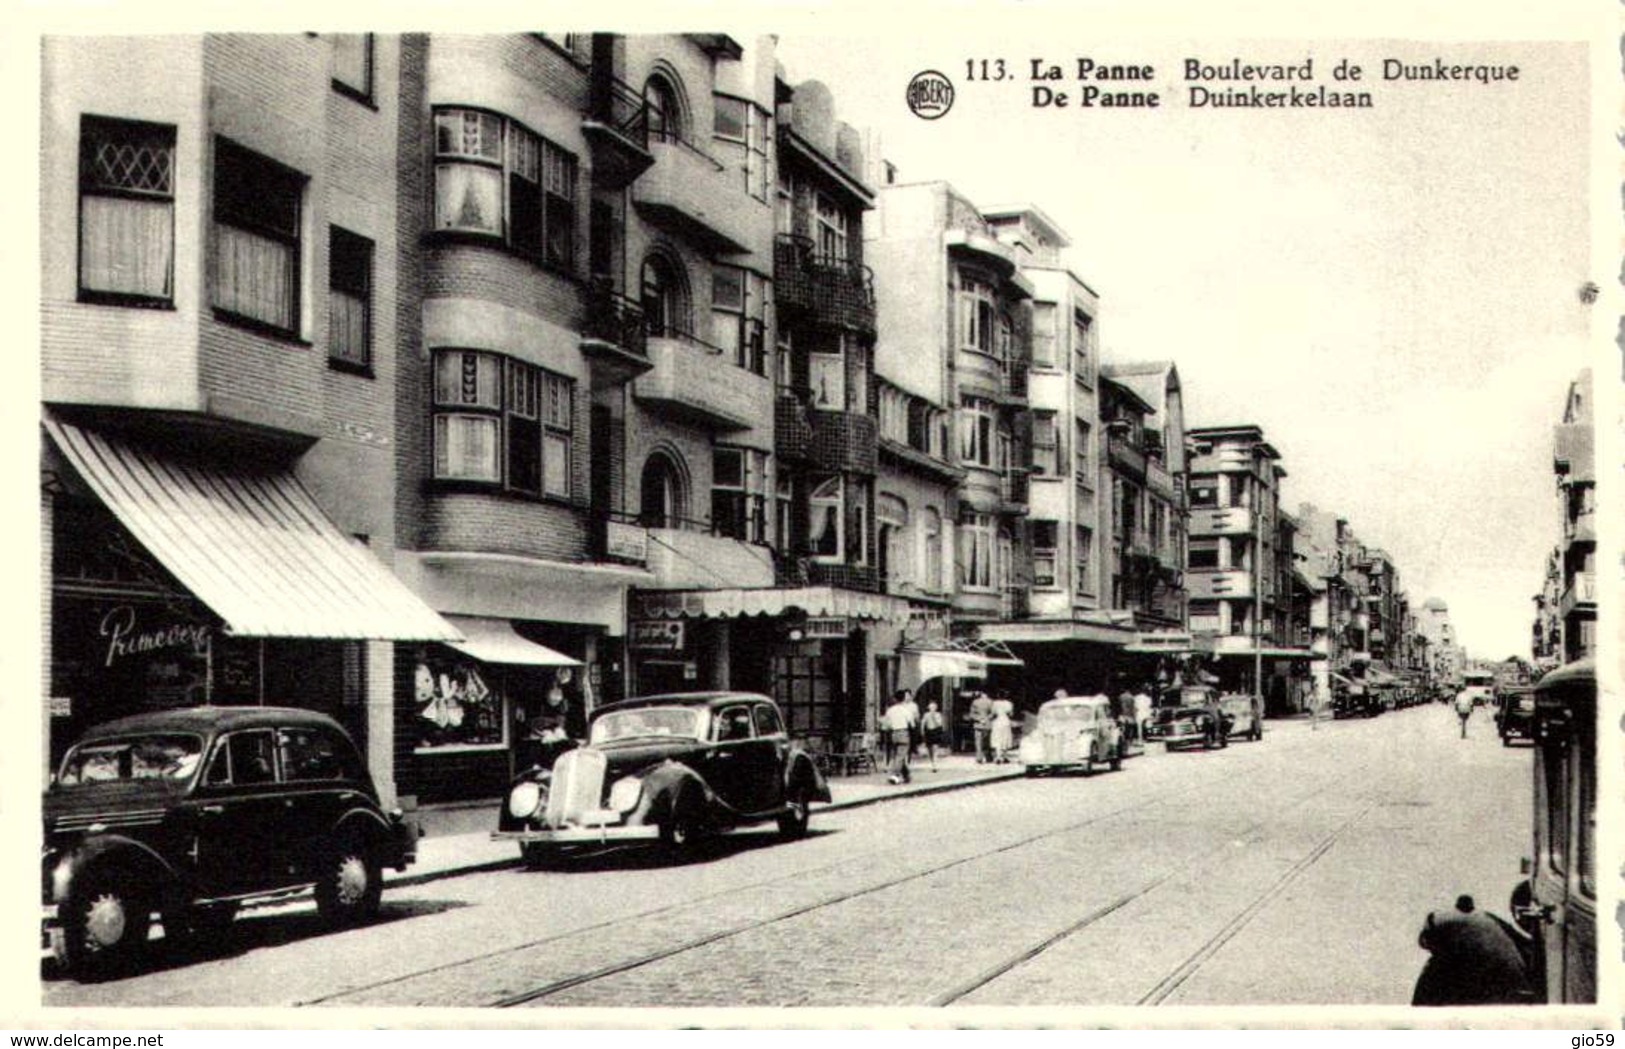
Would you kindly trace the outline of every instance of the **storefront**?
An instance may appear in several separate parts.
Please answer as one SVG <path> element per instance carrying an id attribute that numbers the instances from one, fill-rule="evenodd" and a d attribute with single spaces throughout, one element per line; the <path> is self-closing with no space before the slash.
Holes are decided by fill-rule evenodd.
<path id="1" fill-rule="evenodd" d="M 388 647 L 377 641 L 461 641 L 463 635 L 409 592 L 367 549 L 338 530 L 287 466 L 242 459 L 228 463 L 47 417 L 41 500 L 49 569 L 44 604 L 48 690 L 44 715 L 49 764 L 89 725 L 144 711 L 208 704 L 290 705 L 322 711 L 341 721 L 361 745 L 382 791 L 391 792 L 393 781 Z"/>

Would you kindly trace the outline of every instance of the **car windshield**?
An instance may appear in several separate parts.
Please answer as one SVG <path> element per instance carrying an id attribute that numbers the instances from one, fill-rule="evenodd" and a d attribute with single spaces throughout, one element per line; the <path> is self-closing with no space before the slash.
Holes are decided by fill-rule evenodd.
<path id="1" fill-rule="evenodd" d="M 1090 722 L 1095 720 L 1095 707 L 1082 704 L 1057 704 L 1043 707 L 1039 713 L 1039 720 L 1044 723 L 1057 722 Z"/>
<path id="2" fill-rule="evenodd" d="M 638 738 L 656 737 L 703 738 L 706 728 L 706 710 L 681 707 L 655 707 L 614 712 L 602 715 L 593 722 L 590 732 L 590 743 L 599 743 Z"/>
<path id="3" fill-rule="evenodd" d="M 190 778 L 198 766 L 202 745 L 200 737 L 184 734 L 162 734 L 86 743 L 73 748 L 64 759 L 57 780 L 58 785 L 70 787 L 103 782 L 150 780 L 184 781 Z"/>

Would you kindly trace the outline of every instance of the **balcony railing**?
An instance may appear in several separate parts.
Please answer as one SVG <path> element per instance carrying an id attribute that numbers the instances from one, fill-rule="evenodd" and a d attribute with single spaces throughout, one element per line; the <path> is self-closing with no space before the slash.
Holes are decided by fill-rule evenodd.
<path id="1" fill-rule="evenodd" d="M 588 118 L 583 124 L 583 131 L 594 149 L 594 180 L 601 188 L 624 189 L 652 165 L 655 159 L 649 149 L 649 133 L 647 105 L 641 93 L 599 66 L 595 66 L 591 78 Z"/>
<path id="2" fill-rule="evenodd" d="M 609 281 L 595 278 L 588 288 L 588 309 L 583 328 L 583 334 L 586 338 L 608 343 L 636 356 L 647 358 L 647 335 L 643 310 L 637 302 L 616 292 Z"/>
<path id="3" fill-rule="evenodd" d="M 821 321 L 871 333 L 875 330 L 875 303 L 872 271 L 869 267 L 819 252 L 811 238 L 790 234 L 780 234 L 776 236 L 774 252 L 776 302 L 782 308 L 808 310 Z"/>
<path id="4" fill-rule="evenodd" d="M 1020 508 L 1020 512 L 1024 512 L 1030 501 L 1030 477 L 1025 471 L 1010 471 L 1004 475 L 1001 490 L 1001 500 L 1007 507 Z"/>
<path id="5" fill-rule="evenodd" d="M 639 148 L 648 150 L 649 133 L 647 105 L 642 93 L 615 76 L 601 73 L 595 69 L 591 84 L 590 111 L 592 118 L 610 128 Z"/>
<path id="6" fill-rule="evenodd" d="M 1108 460 L 1112 466 L 1122 470 L 1130 475 L 1141 479 L 1145 477 L 1147 466 L 1146 454 L 1136 446 L 1127 435 L 1113 431 L 1108 433 Z"/>

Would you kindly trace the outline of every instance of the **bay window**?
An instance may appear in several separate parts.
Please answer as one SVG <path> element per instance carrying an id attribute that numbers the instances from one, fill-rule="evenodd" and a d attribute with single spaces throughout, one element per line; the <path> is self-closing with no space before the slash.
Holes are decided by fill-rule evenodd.
<path id="1" fill-rule="evenodd" d="M 573 381 L 523 362 L 488 352 L 465 350 L 441 350 L 435 352 L 434 419 L 434 476 L 438 479 L 491 483 L 521 494 L 570 497 L 573 438 Z"/>
<path id="2" fill-rule="evenodd" d="M 809 497 L 809 517 L 808 546 L 813 557 L 819 562 L 830 563 L 843 561 L 845 554 L 845 494 L 842 476 L 834 475 L 815 482 Z"/>
<path id="3" fill-rule="evenodd" d="M 80 167 L 79 294 L 84 301 L 109 301 L 138 305 L 167 305 L 173 301 L 175 127 L 86 116 L 80 124 Z"/>
<path id="4" fill-rule="evenodd" d="M 823 194 L 818 194 L 815 203 L 815 219 L 817 238 L 817 250 L 821 263 L 837 265 L 850 262 L 847 216 L 832 199 Z"/>
<path id="5" fill-rule="evenodd" d="M 712 501 L 712 529 L 715 534 L 749 542 L 766 542 L 766 455 L 758 450 L 719 446 L 713 452 Z"/>
<path id="6" fill-rule="evenodd" d="M 991 400 L 964 395 L 961 400 L 960 419 L 960 461 L 989 468 L 994 462 L 993 442 L 995 426 L 995 405 Z"/>
<path id="7" fill-rule="evenodd" d="M 813 348 L 809 354 L 809 379 L 814 407 L 826 410 L 845 411 L 847 406 L 846 369 L 841 343 L 837 340 L 832 344 L 827 342 Z"/>
<path id="8" fill-rule="evenodd" d="M 512 120 L 491 113 L 465 109 L 436 109 L 435 114 L 435 229 L 479 233 L 503 239 L 508 245 L 566 273 L 574 268 L 576 157 Z"/>
<path id="9" fill-rule="evenodd" d="M 989 355 L 995 354 L 998 324 L 994 288 L 984 282 L 962 277 L 957 298 L 959 348 Z"/>
<path id="10" fill-rule="evenodd" d="M 994 518 L 987 514 L 971 514 L 959 527 L 959 556 L 958 561 L 960 586 L 968 590 L 991 590 L 994 586 L 994 570 L 993 565 L 995 534 Z"/>
<path id="11" fill-rule="evenodd" d="M 733 266 L 715 265 L 712 276 L 712 322 L 711 343 L 740 366 L 758 375 L 766 375 L 765 324 L 761 315 L 765 308 L 766 296 L 763 279 L 757 275 Z"/>
<path id="12" fill-rule="evenodd" d="M 282 334 L 296 335 L 299 329 L 301 248 L 301 206 L 306 177 L 280 164 L 223 139 L 216 139 L 214 202 L 215 257 L 213 306 L 227 316 L 266 327 Z"/>

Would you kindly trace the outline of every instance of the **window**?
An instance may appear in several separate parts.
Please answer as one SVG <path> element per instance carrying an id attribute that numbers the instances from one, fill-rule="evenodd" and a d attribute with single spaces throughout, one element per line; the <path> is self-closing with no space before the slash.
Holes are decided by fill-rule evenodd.
<path id="1" fill-rule="evenodd" d="M 375 39 L 372 33 L 331 34 L 331 80 L 334 88 L 359 100 L 370 103 L 373 91 L 374 51 Z"/>
<path id="2" fill-rule="evenodd" d="M 960 348 L 990 355 L 995 353 L 995 332 L 997 327 L 994 291 L 991 286 L 982 282 L 962 277 L 958 298 L 958 321 Z"/>
<path id="3" fill-rule="evenodd" d="M 808 543 L 812 555 L 820 562 L 838 562 L 844 560 L 845 519 L 843 479 L 838 475 L 829 477 L 815 484 L 809 498 L 809 520 Z"/>
<path id="4" fill-rule="evenodd" d="M 224 747 L 218 747 L 206 780 L 212 785 L 219 784 L 249 785 L 272 782 L 276 779 L 274 736 L 269 729 L 233 733 L 226 738 Z"/>
<path id="5" fill-rule="evenodd" d="M 854 480 L 847 483 L 848 511 L 845 521 L 847 529 L 846 547 L 847 557 L 851 564 L 865 567 L 870 561 L 869 547 L 870 487 L 868 483 Z"/>
<path id="6" fill-rule="evenodd" d="M 1016 587 L 1016 578 L 1014 572 L 1014 540 L 1001 528 L 996 543 L 996 559 L 994 581 L 996 587 L 1008 589 Z"/>
<path id="7" fill-rule="evenodd" d="M 524 494 L 570 497 L 570 464 L 573 440 L 573 381 L 519 361 L 479 351 L 445 350 L 435 352 L 434 476 L 438 478 L 503 484 L 507 489 Z"/>
<path id="8" fill-rule="evenodd" d="M 645 84 L 644 96 L 650 140 L 675 142 L 682 140 L 681 112 L 674 87 L 663 77 L 657 75 L 649 78 Z"/>
<path id="9" fill-rule="evenodd" d="M 1092 489 L 1093 481 L 1090 457 L 1090 425 L 1081 419 L 1075 419 L 1074 434 L 1074 469 L 1077 483 Z"/>
<path id="10" fill-rule="evenodd" d="M 1190 483 L 1189 491 L 1190 495 L 1190 504 L 1192 508 L 1218 506 L 1218 492 L 1216 479 L 1207 479 L 1199 480 L 1193 479 Z"/>
<path id="11" fill-rule="evenodd" d="M 80 231 L 78 284 L 81 300 L 158 305 L 173 302 L 175 131 L 173 127 L 84 116 L 80 129 Z"/>
<path id="12" fill-rule="evenodd" d="M 994 587 L 993 564 L 995 529 L 992 514 L 972 514 L 959 527 L 959 580 L 962 587 L 969 590 L 988 590 Z"/>
<path id="13" fill-rule="evenodd" d="M 330 227 L 329 248 L 328 340 L 330 361 L 366 368 L 371 367 L 370 344 L 371 274 L 373 245 L 370 240 L 336 227 Z"/>
<path id="14" fill-rule="evenodd" d="M 1220 567 L 1219 538 L 1196 537 L 1191 539 L 1188 554 L 1190 569 L 1216 569 Z"/>
<path id="15" fill-rule="evenodd" d="M 734 360 L 736 364 L 758 375 L 766 375 L 765 326 L 759 315 L 765 306 L 765 293 L 762 278 L 737 267 L 718 265 L 713 268 L 712 283 L 712 344 Z"/>
<path id="16" fill-rule="evenodd" d="M 846 375 L 845 360 L 840 341 L 825 343 L 814 348 L 809 354 L 809 377 L 814 407 L 827 410 L 845 410 L 847 406 Z"/>
<path id="17" fill-rule="evenodd" d="M 1073 334 L 1074 374 L 1077 382 L 1087 386 L 1092 386 L 1094 379 L 1094 371 L 1091 338 L 1092 320 L 1084 311 L 1079 310 L 1074 312 Z"/>
<path id="18" fill-rule="evenodd" d="M 979 398 L 967 396 L 962 398 L 960 416 L 960 458 L 962 462 L 988 467 L 993 464 L 993 441 L 995 410 L 993 402 Z"/>
<path id="19" fill-rule="evenodd" d="M 866 346 L 849 333 L 843 333 L 842 338 L 846 356 L 850 362 L 847 410 L 859 414 L 869 414 L 868 394 L 869 354 Z"/>
<path id="20" fill-rule="evenodd" d="M 492 113 L 459 109 L 440 109 L 435 112 L 435 228 L 478 233 L 502 238 L 508 245 L 565 272 L 574 268 L 576 157 L 514 122 Z"/>
<path id="21" fill-rule="evenodd" d="M 1030 523 L 1033 567 L 1033 586 L 1039 588 L 1053 588 L 1057 586 L 1056 560 L 1059 530 L 1058 522 L 1052 520 L 1046 521 L 1035 520 Z"/>
<path id="22" fill-rule="evenodd" d="M 888 385 L 880 385 L 877 396 L 879 421 L 879 430 L 881 437 L 903 444 L 910 444 L 910 406 L 908 396 L 902 391 Z"/>
<path id="23" fill-rule="evenodd" d="M 738 448 L 718 447 L 713 452 L 712 509 L 712 529 L 715 534 L 750 542 L 766 542 L 766 456 L 762 452 Z"/>
<path id="24" fill-rule="evenodd" d="M 758 200 L 766 200 L 768 180 L 768 156 L 767 152 L 768 122 L 766 113 L 745 100 L 717 94 L 714 98 L 714 118 L 713 133 L 717 138 L 736 143 L 743 147 L 744 157 L 743 167 L 747 191 Z"/>
<path id="25" fill-rule="evenodd" d="M 943 540 L 941 516 L 936 507 L 926 507 L 923 512 L 924 524 L 922 530 L 923 556 L 923 588 L 932 592 L 938 592 L 942 589 L 943 577 Z"/>
<path id="26" fill-rule="evenodd" d="M 1055 326 L 1057 308 L 1054 303 L 1036 303 L 1032 304 L 1032 359 L 1034 366 L 1042 368 L 1054 368 L 1057 364 L 1055 352 L 1056 335 Z"/>
<path id="27" fill-rule="evenodd" d="M 778 711 L 775 707 L 764 704 L 758 704 L 754 709 L 755 733 L 758 738 L 766 738 L 783 734 L 784 730 Z"/>
<path id="28" fill-rule="evenodd" d="M 217 138 L 214 192 L 215 256 L 214 306 L 229 316 L 262 325 L 282 334 L 296 334 L 299 322 L 299 277 L 301 258 L 301 201 L 305 178 L 274 161 Z"/>
<path id="29" fill-rule="evenodd" d="M 670 528 L 679 526 L 685 510 L 681 474 L 673 463 L 664 454 L 656 453 L 647 460 L 641 473 L 640 488 L 640 513 L 639 524 L 652 528 Z"/>
<path id="30" fill-rule="evenodd" d="M 1034 412 L 1033 417 L 1033 465 L 1035 474 L 1042 476 L 1062 476 L 1062 470 L 1056 426 L 1056 417 L 1054 412 Z"/>
<path id="31" fill-rule="evenodd" d="M 794 515 L 793 484 L 791 478 L 781 470 L 775 481 L 775 538 L 780 550 L 790 550 L 793 538 L 793 521 Z"/>
<path id="32" fill-rule="evenodd" d="M 686 326 L 682 305 L 681 282 L 671 263 L 663 257 L 657 255 L 646 258 L 641 271 L 641 303 L 647 334 L 651 337 L 674 337 L 685 332 Z"/>
<path id="33" fill-rule="evenodd" d="M 1093 594 L 1094 585 L 1090 569 L 1093 553 L 1093 539 L 1092 530 L 1078 524 L 1075 528 L 1074 545 L 1074 590 L 1077 595 Z"/>
<path id="34" fill-rule="evenodd" d="M 328 780 L 360 780 L 362 772 L 354 750 L 329 733 L 321 730 L 304 728 L 284 728 L 277 731 L 281 754 L 284 782 Z"/>
<path id="35" fill-rule="evenodd" d="M 822 194 L 816 196 L 815 214 L 818 256 L 825 264 L 846 264 L 850 258 L 849 251 L 847 217 L 832 199 Z"/>

